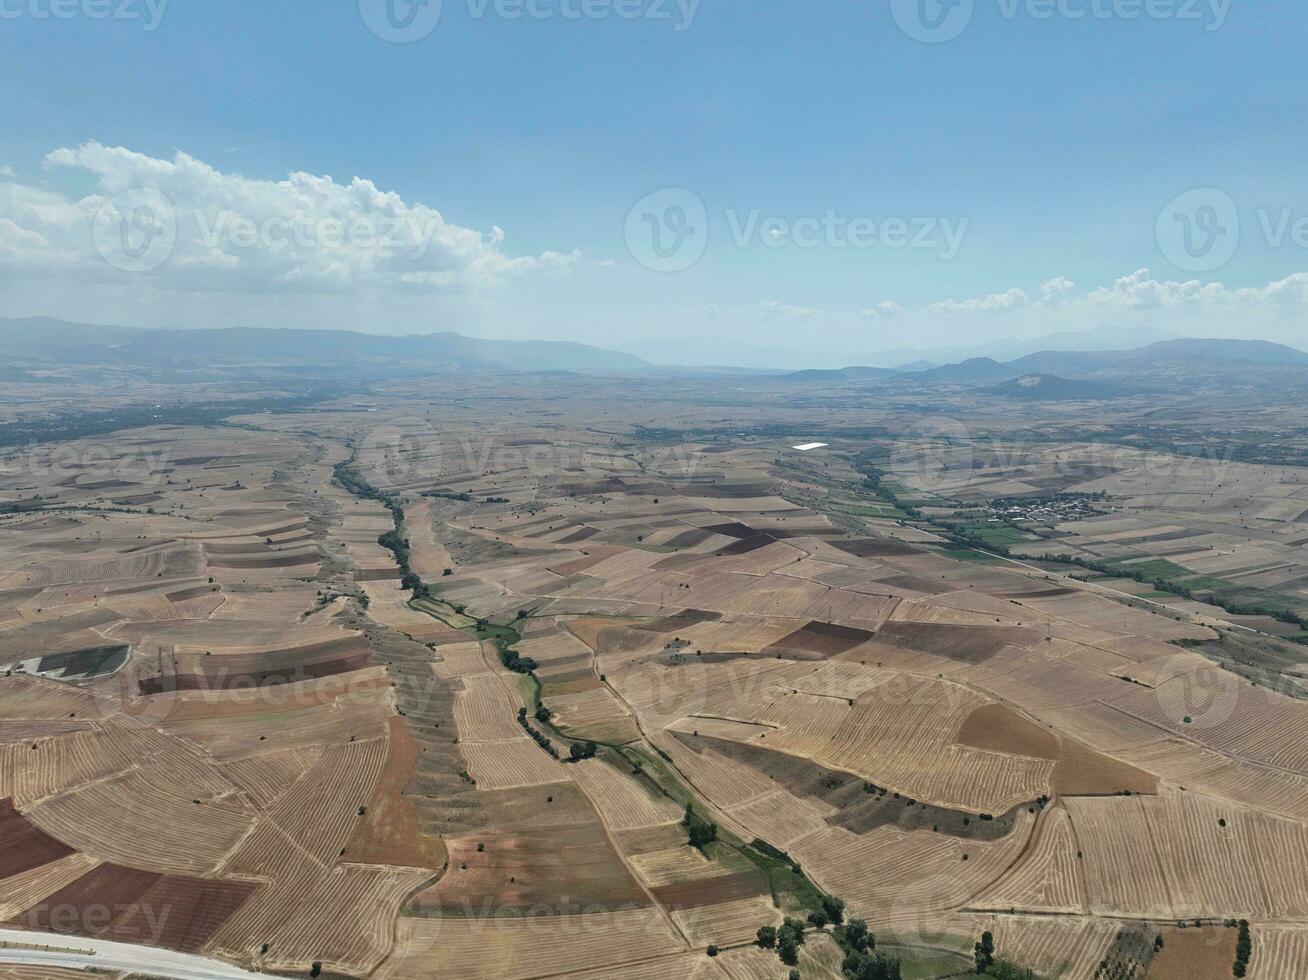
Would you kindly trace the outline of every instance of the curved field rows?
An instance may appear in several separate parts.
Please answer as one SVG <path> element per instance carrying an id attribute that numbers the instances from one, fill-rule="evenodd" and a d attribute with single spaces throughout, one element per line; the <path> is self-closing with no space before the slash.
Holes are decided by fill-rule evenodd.
<path id="1" fill-rule="evenodd" d="M 370 801 L 385 762 L 387 744 L 385 738 L 329 746 L 314 766 L 280 798 L 274 808 L 261 817 L 259 831 L 248 836 L 230 860 L 227 870 L 237 873 L 271 875 L 285 865 L 286 852 L 292 849 L 324 866 L 333 865 L 360 820 L 359 809 Z"/>
<path id="2" fill-rule="evenodd" d="M 972 936 L 988 929 L 993 933 L 998 954 L 1037 971 L 1041 976 L 1056 977 L 1060 980 L 1094 980 L 1096 971 L 1119 931 L 1120 923 L 1091 918 L 1029 917 L 1017 916 L 969 916 L 969 932 Z"/>
<path id="3" fill-rule="evenodd" d="M 92 783 L 52 798 L 26 811 L 31 822 L 57 839 L 77 849 L 117 864 L 162 873 L 186 872 L 200 874 L 213 870 L 251 827 L 254 814 L 240 805 L 197 797 L 192 786 L 164 783 L 153 778 L 154 771 L 133 770 L 113 778 Z"/>
<path id="4" fill-rule="evenodd" d="M 391 949 L 392 931 L 402 901 L 432 875 L 425 871 L 343 865 L 327 872 L 302 866 L 299 872 L 282 876 L 275 884 L 263 887 L 228 920 L 209 945 L 208 951 L 239 960 L 250 960 L 259 956 L 264 942 L 270 946 L 262 964 L 274 969 L 305 970 L 312 961 L 321 961 L 326 969 L 360 976 L 375 968 Z"/>
<path id="5" fill-rule="evenodd" d="M 784 850 L 796 842 L 812 834 L 825 830 L 829 826 L 824 818 L 827 813 L 834 812 L 833 808 L 820 806 L 807 799 L 800 799 L 785 790 L 779 789 L 762 796 L 731 808 L 726 811 L 732 818 L 746 827 L 755 835 Z"/>
<path id="6" fill-rule="evenodd" d="M 311 769 L 322 755 L 322 749 L 314 747 L 279 751 L 222 764 L 222 769 L 227 778 L 244 791 L 256 806 L 266 808 L 270 806 Z"/>
<path id="7" fill-rule="evenodd" d="M 100 863 L 98 859 L 84 853 L 75 853 L 22 873 L 11 876 L 0 881 L 0 921 L 9 920 L 86 874 Z"/>
<path id="8" fill-rule="evenodd" d="M 34 752 L 28 743 L 0 745 L 0 797 L 12 796 L 18 809 L 26 809 L 55 794 L 89 781 L 111 775 L 129 768 L 134 761 L 119 743 L 108 735 L 98 730 L 42 741 Z"/>
<path id="9" fill-rule="evenodd" d="M 1001 879 L 976 898 L 972 903 L 975 907 L 1000 910 L 1013 909 L 1063 912 L 1067 913 L 1084 912 L 1084 888 L 1070 818 L 1065 810 L 1059 807 L 1048 811 L 1040 817 L 1034 842 L 1026 855 Z"/>
<path id="10" fill-rule="evenodd" d="M 907 833 L 886 826 L 859 837 L 841 828 L 829 828 L 794 845 L 789 851 L 824 889 L 847 900 L 855 913 L 870 920 L 952 911 L 963 907 L 1007 870 L 1027 843 L 1035 818 L 1022 809 L 1009 836 L 994 842 L 967 841 L 926 831 Z"/>
<path id="11" fill-rule="evenodd" d="M 551 757 L 530 738 L 522 737 L 514 740 L 459 745 L 460 751 L 467 764 L 467 769 L 479 789 L 487 790 L 540 785 L 570 780 L 567 767 Z"/>
<path id="12" fill-rule="evenodd" d="M 1248 973 L 1248 980 L 1301 980 L 1308 975 L 1308 929 L 1253 925 L 1251 930 L 1252 950 Z"/>
<path id="13" fill-rule="evenodd" d="M 604 823 L 612 830 L 626 830 L 675 823 L 682 818 L 683 810 L 667 797 L 656 797 L 639 783 L 635 777 L 620 772 L 606 762 L 596 759 L 591 759 L 572 765 L 570 771 L 573 780 L 591 801 Z"/>
<path id="14" fill-rule="evenodd" d="M 698 754 L 675 738 L 659 733 L 651 737 L 651 742 L 659 749 L 670 755 L 678 769 L 684 773 L 697 790 L 717 806 L 728 807 L 747 802 L 772 791 L 774 783 L 758 771 L 729 759 L 707 748 Z"/>
<path id="15" fill-rule="evenodd" d="M 774 907 L 770 896 L 763 895 L 718 904 L 698 906 L 672 911 L 672 917 L 682 932 L 694 946 L 699 947 L 709 944 L 726 945 L 754 940 L 758 928 L 763 925 L 780 925 L 782 918 L 780 911 Z"/>
<path id="16" fill-rule="evenodd" d="M 523 731 L 517 720 L 518 709 L 523 703 L 522 696 L 512 680 L 500 673 L 486 672 L 462 676 L 463 687 L 454 700 L 454 714 L 461 743 L 508 740 L 522 737 Z"/>

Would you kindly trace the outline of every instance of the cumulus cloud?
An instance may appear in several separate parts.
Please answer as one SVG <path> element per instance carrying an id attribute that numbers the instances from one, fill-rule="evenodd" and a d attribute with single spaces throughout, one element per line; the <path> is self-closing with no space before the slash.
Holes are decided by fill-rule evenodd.
<path id="1" fill-rule="evenodd" d="M 1041 302 L 1047 305 L 1056 305 L 1075 287 L 1075 283 L 1063 276 L 1058 276 L 1045 282 L 1040 285 Z"/>
<path id="2" fill-rule="evenodd" d="M 826 316 L 826 312 L 820 308 L 796 306 L 785 304 L 775 300 L 765 300 L 759 305 L 765 313 L 775 316 L 792 319 L 805 319 Z"/>
<path id="3" fill-rule="evenodd" d="M 1022 289 L 1012 288 L 1004 292 L 991 294 L 981 298 L 972 298 L 960 301 L 950 300 L 938 301 L 927 306 L 924 312 L 931 314 L 985 313 L 1001 313 L 1023 308 L 1030 303 L 1029 297 Z"/>
<path id="4" fill-rule="evenodd" d="M 859 312 L 863 317 L 874 318 L 890 319 L 905 315 L 908 311 L 901 305 L 893 301 L 883 301 L 873 306 L 864 308 Z"/>
<path id="5" fill-rule="evenodd" d="M 1145 268 L 1119 278 L 1111 285 L 1093 290 L 1084 298 L 1083 305 L 1092 308 L 1120 311 L 1160 311 L 1172 309 L 1185 309 L 1196 311 L 1273 310 L 1278 307 L 1301 310 L 1308 306 L 1308 273 L 1297 273 L 1262 287 L 1229 288 L 1220 282 L 1157 280 L 1152 277 L 1149 269 Z"/>
<path id="6" fill-rule="evenodd" d="M 424 294 L 474 290 L 529 273 L 568 271 L 582 259 L 579 250 L 515 256 L 506 250 L 504 230 L 493 226 L 487 233 L 448 222 L 438 210 L 379 189 L 372 181 L 357 177 L 344 184 L 330 178 L 297 171 L 280 180 L 254 179 L 222 171 L 181 151 L 168 160 L 92 142 L 50 152 L 44 165 L 54 178 L 69 170 L 94 177 L 97 192 L 80 198 L 8 180 L 0 183 L 0 263 L 27 272 L 120 282 L 127 276 L 143 276 L 160 289 L 199 292 L 282 293 L 357 293 L 379 288 Z"/>

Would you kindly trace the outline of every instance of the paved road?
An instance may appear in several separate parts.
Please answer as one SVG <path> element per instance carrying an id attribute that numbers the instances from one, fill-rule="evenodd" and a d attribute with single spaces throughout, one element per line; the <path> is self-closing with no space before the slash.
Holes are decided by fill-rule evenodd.
<path id="1" fill-rule="evenodd" d="M 52 950 L 0 947 L 0 964 L 38 965 L 78 969 L 93 968 L 124 971 L 173 980 L 280 980 L 267 974 L 250 972 L 210 958 L 139 945 L 5 928 L 0 928 L 0 943 L 16 943 L 39 946 L 50 945 Z"/>

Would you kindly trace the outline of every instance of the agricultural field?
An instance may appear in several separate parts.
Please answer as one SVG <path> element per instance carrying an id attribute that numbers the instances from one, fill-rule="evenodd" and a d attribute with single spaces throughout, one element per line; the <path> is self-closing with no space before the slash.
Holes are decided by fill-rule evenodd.
<path id="1" fill-rule="evenodd" d="M 973 450 L 969 463 L 924 446 L 888 449 L 851 410 L 832 411 L 829 447 L 802 455 L 788 448 L 816 423 L 801 409 L 739 399 L 706 416 L 694 385 L 632 381 L 561 392 L 533 377 L 507 407 L 490 382 L 434 380 L 194 426 L 152 425 L 64 443 L 0 472 L 0 922 L 39 932 L 97 936 L 197 953 L 270 974 L 369 977 L 778 978 L 789 972 L 757 932 L 814 916 L 797 963 L 802 977 L 839 977 L 852 940 L 827 910 L 857 920 L 919 980 L 962 974 L 980 933 L 1043 977 L 1093 980 L 1105 959 L 1154 978 L 1235 953 L 1229 921 L 1251 923 L 1250 977 L 1300 980 L 1308 943 L 1308 703 L 1297 686 L 1293 611 L 1308 594 L 1296 570 L 1308 541 L 1308 480 L 1292 467 L 1166 460 L 1150 449 L 1055 441 Z M 1285 606 L 1242 614 L 1226 606 L 1271 594 Z"/>

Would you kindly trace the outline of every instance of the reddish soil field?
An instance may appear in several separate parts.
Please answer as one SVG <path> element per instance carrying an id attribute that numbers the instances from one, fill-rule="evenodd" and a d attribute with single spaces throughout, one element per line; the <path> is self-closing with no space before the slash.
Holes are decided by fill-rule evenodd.
<path id="1" fill-rule="evenodd" d="M 1062 749 L 1054 774 L 1054 788 L 1056 793 L 1066 796 L 1089 795 L 1110 795 L 1124 790 L 1137 794 L 1152 795 L 1157 793 L 1157 778 L 1151 774 L 1098 752 L 1077 742 L 1063 738 Z"/>
<path id="2" fill-rule="evenodd" d="M 768 894 L 768 885 L 765 877 L 761 871 L 734 873 L 706 879 L 695 879 L 657 887 L 651 889 L 657 901 L 670 910 L 676 910 L 715 905 Z"/>
<path id="3" fill-rule="evenodd" d="M 403 576 L 399 568 L 376 568 L 374 569 L 358 569 L 354 571 L 353 575 L 355 582 L 369 582 L 398 580 Z"/>
<path id="4" fill-rule="evenodd" d="M 789 651 L 814 655 L 820 658 L 835 656 L 873 639 L 875 634 L 864 630 L 814 621 L 771 644 L 764 652 L 776 653 Z"/>
<path id="5" fill-rule="evenodd" d="M 523 914 L 535 907 L 607 910 L 648 906 L 650 901 L 614 849 L 590 802 L 573 784 L 555 784 L 524 789 L 489 791 L 479 795 L 489 823 L 486 829 L 458 839 L 446 839 L 450 850 L 449 868 L 439 882 L 418 895 L 412 903 L 416 913 L 455 916 Z"/>
<path id="6" fill-rule="evenodd" d="M 922 554 L 922 550 L 895 540 L 870 538 L 850 541 L 832 541 L 833 546 L 849 554 L 859 557 L 903 556 Z"/>
<path id="7" fill-rule="evenodd" d="M 1059 736 L 1000 704 L 990 704 L 978 708 L 967 717 L 956 739 L 961 744 L 989 750 L 1055 760 L 1054 789 L 1059 795 L 1072 796 L 1112 795 L 1123 791 L 1149 795 L 1156 793 L 1158 780 L 1153 775 L 1103 754 L 1069 738 Z"/>
<path id="8" fill-rule="evenodd" d="M 0 879 L 30 870 L 73 853 L 73 849 L 43 832 L 15 809 L 11 799 L 0 800 Z"/>
<path id="9" fill-rule="evenodd" d="M 242 905 L 259 886 L 254 883 L 174 876 L 166 876 L 143 895 L 135 908 L 129 907 L 116 917 L 105 937 L 121 941 L 153 944 L 186 951 L 198 951 Z"/>
<path id="10" fill-rule="evenodd" d="M 141 680 L 139 684 L 141 694 L 148 695 L 171 691 L 245 689 L 292 683 L 359 670 L 369 665 L 369 651 L 366 639 L 354 636 L 304 646 L 244 654 L 232 654 L 212 657 L 194 654 L 174 657 L 172 663 L 175 673 Z"/>
<path id="11" fill-rule="evenodd" d="M 253 883 L 155 874 L 106 863 L 96 868 L 13 919 L 16 925 L 37 930 L 164 946 L 185 950 L 198 950 L 259 886 Z"/>
<path id="12" fill-rule="evenodd" d="M 878 641 L 896 647 L 943 656 L 966 662 L 981 662 L 998 653 L 1008 645 L 1028 646 L 1040 638 L 1034 631 L 1020 627 L 987 627 L 938 624 L 900 623 L 886 623 L 876 636 Z"/>
<path id="13" fill-rule="evenodd" d="M 1060 757 L 1059 739 L 1056 734 L 1021 716 L 1004 705 L 995 703 L 979 707 L 967 717 L 956 739 L 961 744 L 989 750 L 1053 760 Z"/>
<path id="14" fill-rule="evenodd" d="M 1231 976 L 1236 951 L 1237 931 L 1229 928 L 1206 927 L 1181 929 L 1171 928 L 1162 931 L 1165 947 L 1152 961 L 1146 974 L 1147 980 L 1225 980 Z"/>
<path id="15" fill-rule="evenodd" d="M 426 868 L 437 872 L 445 867 L 448 856 L 444 842 L 419 832 L 414 806 L 402 793 L 412 778 L 419 756 L 419 748 L 403 719 L 393 716 L 388 719 L 389 734 L 387 758 L 365 817 L 356 828 L 346 847 L 347 860 L 354 863 L 383 864 Z"/>

